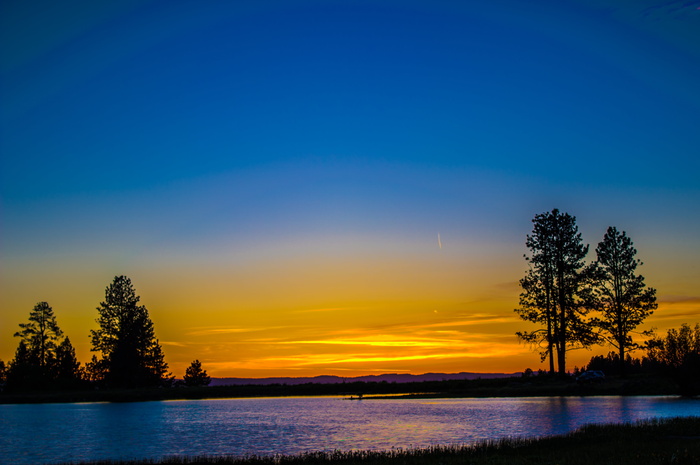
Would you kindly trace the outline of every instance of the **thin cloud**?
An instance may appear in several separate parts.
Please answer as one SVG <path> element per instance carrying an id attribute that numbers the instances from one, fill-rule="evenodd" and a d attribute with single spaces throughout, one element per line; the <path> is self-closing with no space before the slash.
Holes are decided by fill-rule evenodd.
<path id="1" fill-rule="evenodd" d="M 355 337 L 331 337 L 309 340 L 299 340 L 279 341 L 279 345 L 314 345 L 401 348 L 408 350 L 421 349 L 425 350 L 466 349 L 481 349 L 485 347 L 492 347 L 499 344 L 510 346 L 509 341 L 513 340 L 513 336 L 502 337 L 489 333 L 451 333 L 447 335 L 426 332 L 422 335 L 408 334 L 389 334 L 376 332 L 378 333 Z M 504 343 L 492 343 L 496 340 L 502 340 Z"/>
<path id="2" fill-rule="evenodd" d="M 441 321 L 430 323 L 412 322 L 387 324 L 361 328 L 351 328 L 339 331 L 337 334 L 345 333 L 348 334 L 356 334 L 360 332 L 376 330 L 387 332 L 401 332 L 425 330 L 432 328 L 444 328 L 468 326 L 483 324 L 504 323 L 510 323 L 518 321 L 517 317 L 509 315 L 500 315 L 486 313 L 482 314 L 471 314 L 467 316 L 460 315 L 452 319 L 445 319 Z"/>
<path id="3" fill-rule="evenodd" d="M 323 308 L 311 309 L 293 310 L 288 313 L 297 314 L 318 313 L 322 313 L 344 311 L 354 311 L 367 309 L 367 307 L 336 307 L 332 308 Z"/>
<path id="4" fill-rule="evenodd" d="M 248 333 L 272 330 L 286 329 L 290 328 L 287 326 L 275 326 L 271 327 L 252 327 L 248 328 L 238 327 L 205 327 L 201 329 L 196 329 L 185 334 L 191 336 L 207 336 L 225 334 L 235 334 Z"/>
<path id="5" fill-rule="evenodd" d="M 671 305 L 678 304 L 700 304 L 700 296 L 666 296 L 657 300 L 661 304 L 667 304 Z"/>
<path id="6" fill-rule="evenodd" d="M 159 342 L 161 345 L 178 347 L 188 347 L 189 345 L 190 344 L 180 342 L 170 341 L 159 341 Z"/>
<path id="7" fill-rule="evenodd" d="M 689 319 L 694 321 L 700 319 L 700 315 L 699 315 L 697 310 L 689 310 L 685 311 L 679 311 L 670 313 L 668 312 L 656 312 L 654 313 L 652 322 L 655 321 L 673 320 L 682 319 Z"/>
<path id="8" fill-rule="evenodd" d="M 510 282 L 505 282 L 499 283 L 494 285 L 494 288 L 502 290 L 510 290 L 519 289 L 520 287 L 520 282 L 518 281 L 508 281 Z"/>
<path id="9" fill-rule="evenodd" d="M 354 355 L 336 354 L 312 354 L 303 356 L 291 357 L 273 357 L 261 359 L 261 362 L 281 362 L 292 363 L 296 366 L 318 366 L 340 364 L 367 363 L 389 362 L 423 360 L 429 359 L 434 360 L 465 358 L 494 358 L 507 356 L 511 356 L 522 351 L 509 349 L 468 352 L 445 353 L 431 354 L 399 355 L 395 356 L 380 354 Z"/>
<path id="10" fill-rule="evenodd" d="M 346 339 L 310 340 L 291 341 L 286 344 L 315 344 L 338 345 L 349 345 L 379 347 L 410 347 L 433 348 L 439 348 L 471 345 L 459 340 L 450 339 L 439 340 L 417 339 L 410 340 L 399 338 L 394 338 L 390 336 L 386 336 L 382 338 L 368 338 Z"/>

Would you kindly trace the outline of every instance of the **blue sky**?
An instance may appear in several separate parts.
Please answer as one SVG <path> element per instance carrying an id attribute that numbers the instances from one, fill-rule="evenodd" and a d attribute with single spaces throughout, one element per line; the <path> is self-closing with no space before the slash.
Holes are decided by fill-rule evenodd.
<path id="1" fill-rule="evenodd" d="M 423 257 L 423 247 L 435 247 L 438 231 L 445 245 L 454 244 L 473 268 L 486 267 L 487 256 L 468 255 L 467 250 L 494 250 L 493 260 L 504 259 L 502 282 L 515 282 L 522 275 L 524 243 L 533 215 L 556 207 L 576 215 L 587 242 L 597 244 L 609 224 L 629 232 L 665 296 L 696 298 L 700 250 L 698 124 L 700 101 L 700 3 L 639 1 L 537 2 L 256 1 L 226 2 L 3 2 L 1 15 L 0 242 L 3 327 L 14 326 L 36 301 L 51 298 L 73 308 L 83 307 L 80 299 L 58 291 L 56 283 L 74 279 L 76 293 L 97 281 L 96 294 L 116 274 L 139 274 L 149 281 L 169 267 L 218 262 L 228 249 L 247 256 L 247 264 L 318 252 L 338 262 L 348 255 Z M 94 311 L 95 304 L 75 313 L 75 328 L 91 324 L 77 322 Z M 502 303 L 509 313 L 517 302 L 517 289 Z M 244 266 L 230 262 L 228 272 Z"/>

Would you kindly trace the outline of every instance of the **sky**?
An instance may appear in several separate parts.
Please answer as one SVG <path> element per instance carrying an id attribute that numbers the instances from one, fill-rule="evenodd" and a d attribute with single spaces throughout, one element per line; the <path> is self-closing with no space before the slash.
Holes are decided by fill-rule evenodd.
<path id="1" fill-rule="evenodd" d="M 544 367 L 531 348 L 518 342 L 514 332 L 535 328 L 517 317 L 519 281 L 527 269 L 525 240 L 535 214 L 558 208 L 575 216 L 591 259 L 608 226 L 626 231 L 635 243 L 647 284 L 657 289 L 659 308 L 641 329 L 666 329 L 700 321 L 700 151 L 700 1 L 603 0 L 385 1 L 88 1 L 8 0 L 0 8 L 0 360 L 11 360 L 19 340 L 13 336 L 38 301 L 48 301 L 83 363 L 91 358 L 89 338 L 105 288 L 117 274 L 129 276 L 149 313 L 173 374 L 178 376 L 196 358 L 213 377 L 253 377 L 445 372 L 513 372 Z M 581 365 L 610 347 L 570 352 L 569 366 Z"/>

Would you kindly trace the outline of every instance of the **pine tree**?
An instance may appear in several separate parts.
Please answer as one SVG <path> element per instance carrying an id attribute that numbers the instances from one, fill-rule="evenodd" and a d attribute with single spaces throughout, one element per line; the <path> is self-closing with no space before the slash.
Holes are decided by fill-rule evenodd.
<path id="1" fill-rule="evenodd" d="M 14 358 L 11 362 L 7 374 L 7 380 L 9 388 L 14 389 L 18 388 L 27 389 L 47 389 L 52 388 L 55 374 L 57 352 L 63 333 L 57 323 L 52 307 L 46 302 L 38 302 L 29 314 L 29 322 L 20 324 L 20 330 L 13 335 L 21 338 Z"/>
<path id="2" fill-rule="evenodd" d="M 159 385 L 166 380 L 168 367 L 164 360 L 164 355 L 160 345 L 154 334 L 153 324 L 145 306 L 138 304 L 140 299 L 137 295 L 130 279 L 125 276 L 117 276 L 106 289 L 104 302 L 97 308 L 99 315 L 97 321 L 99 329 L 91 331 L 92 350 L 102 354 L 102 359 L 95 359 L 91 366 L 94 373 L 103 373 L 105 385 L 116 387 L 135 387 Z"/>
<path id="3" fill-rule="evenodd" d="M 646 287 L 643 276 L 636 274 L 637 267 L 643 263 L 635 258 L 637 251 L 624 231 L 620 233 L 615 227 L 609 227 L 602 242 L 598 243 L 595 267 L 596 288 L 593 301 L 596 309 L 600 311 L 601 317 L 595 320 L 605 340 L 619 351 L 620 371 L 624 374 L 626 352 L 640 346 L 631 339 L 631 334 L 657 307 L 655 289 Z M 648 331 L 643 335 L 651 335 Z"/>
<path id="4" fill-rule="evenodd" d="M 16 350 L 14 359 L 10 362 L 6 375 L 7 381 L 7 386 L 9 390 L 26 389 L 41 389 L 45 387 L 45 381 L 44 372 L 40 366 L 37 357 L 27 346 L 24 341 L 20 341 Z"/>
<path id="5" fill-rule="evenodd" d="M 75 354 L 75 350 L 67 336 L 58 346 L 56 350 L 56 360 L 54 366 L 54 378 L 58 384 L 64 387 L 74 386 L 81 380 L 82 376 L 80 365 Z"/>
<path id="6" fill-rule="evenodd" d="M 560 213 L 557 208 L 549 212 L 536 215 L 533 221 L 534 225 L 532 235 L 527 236 L 526 245 L 531 251 L 531 257 L 525 256 L 531 267 L 520 282 L 523 291 L 520 296 L 520 307 L 515 310 L 522 319 L 539 324 L 542 328 L 532 331 L 522 331 L 516 333 L 520 339 L 540 347 L 542 358 L 549 358 L 550 371 L 554 370 L 555 355 L 559 374 L 566 374 L 566 352 L 573 348 L 590 346 L 597 341 L 590 322 L 584 318 L 589 310 L 587 305 L 589 289 L 590 272 L 583 261 L 588 251 L 588 246 L 583 244 L 575 218 L 567 213 Z"/>
<path id="7" fill-rule="evenodd" d="M 208 386 L 212 379 L 208 376 L 207 371 L 202 369 L 201 362 L 198 360 L 194 360 L 191 364 L 186 370 L 184 377 L 184 381 L 185 385 L 190 386 Z"/>
<path id="8" fill-rule="evenodd" d="M 58 342 L 63 334 L 58 326 L 53 310 L 47 302 L 38 302 L 30 313 L 29 319 L 29 323 L 20 324 L 21 331 L 15 332 L 14 337 L 20 337 L 34 357 L 39 366 L 43 368 L 47 368 L 55 358 L 55 353 Z"/>

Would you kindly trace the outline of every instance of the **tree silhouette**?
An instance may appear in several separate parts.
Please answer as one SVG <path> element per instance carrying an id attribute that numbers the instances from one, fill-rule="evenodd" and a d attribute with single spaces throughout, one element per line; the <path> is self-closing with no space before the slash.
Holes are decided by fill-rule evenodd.
<path id="1" fill-rule="evenodd" d="M 15 337 L 21 337 L 27 348 L 31 353 L 38 365 L 43 368 L 47 367 L 55 358 L 55 353 L 58 342 L 62 335 L 62 332 L 58 326 L 53 310 L 47 302 L 38 302 L 30 313 L 29 319 L 29 323 L 19 324 L 21 330 L 14 334 Z"/>
<path id="2" fill-rule="evenodd" d="M 700 324 L 696 324 L 693 329 L 687 324 L 683 324 L 680 329 L 670 329 L 664 339 L 654 338 L 647 343 L 647 355 L 650 362 L 668 373 L 679 384 L 682 394 L 693 395 L 700 393 Z"/>
<path id="3" fill-rule="evenodd" d="M 21 338 L 14 358 L 10 363 L 7 373 L 7 384 L 10 389 L 47 389 L 53 387 L 56 376 L 57 357 L 63 334 L 58 325 L 52 307 L 46 302 L 38 302 L 29 314 L 29 322 L 19 324 L 21 330 L 13 335 Z"/>
<path id="4" fill-rule="evenodd" d="M 206 370 L 202 370 L 201 362 L 198 360 L 194 360 L 191 364 L 186 370 L 184 377 L 184 381 L 185 385 L 190 386 L 207 386 L 211 382 L 211 378 L 207 374 Z"/>
<path id="5" fill-rule="evenodd" d="M 57 347 L 56 352 L 56 359 L 53 370 L 53 376 L 57 383 L 63 387 L 69 387 L 77 385 L 82 380 L 82 373 L 80 368 L 80 364 L 77 359 L 74 348 L 67 336 Z"/>
<path id="6" fill-rule="evenodd" d="M 596 249 L 597 261 L 594 265 L 596 284 L 593 299 L 593 307 L 601 313 L 601 317 L 596 319 L 596 324 L 602 331 L 602 336 L 607 342 L 618 350 L 620 367 L 620 373 L 625 374 L 625 356 L 628 351 L 640 347 L 631 339 L 631 334 L 657 307 L 655 289 L 646 287 L 643 276 L 636 274 L 637 266 L 643 264 L 635 257 L 637 252 L 632 242 L 624 231 L 620 233 L 615 227 L 609 227 L 603 239 Z"/>
<path id="7" fill-rule="evenodd" d="M 555 323 L 555 308 L 553 296 L 553 284 L 551 275 L 546 268 L 538 271 L 532 269 L 528 270 L 525 277 L 521 279 L 520 284 L 523 290 L 520 296 L 520 308 L 516 310 L 524 320 L 542 324 L 545 328 L 529 332 L 516 332 L 519 338 L 540 348 L 541 362 L 548 358 L 550 374 L 555 372 L 554 340 Z"/>
<path id="8" fill-rule="evenodd" d="M 38 389 L 45 386 L 44 371 L 39 365 L 37 357 L 32 353 L 23 340 L 21 340 L 15 352 L 15 356 L 9 364 L 6 375 L 6 381 L 8 390 L 25 389 Z"/>
<path id="9" fill-rule="evenodd" d="M 99 329 L 91 331 L 92 350 L 103 354 L 101 359 L 94 358 L 90 365 L 93 375 L 102 374 L 101 379 L 108 387 L 135 387 L 159 385 L 166 380 L 168 367 L 164 360 L 164 356 L 160 345 L 154 334 L 153 324 L 145 306 L 137 305 L 140 299 L 136 294 L 130 279 L 125 276 L 116 276 L 105 292 L 105 301 L 97 308 L 99 315 L 97 321 Z"/>
<path id="10" fill-rule="evenodd" d="M 525 256 L 530 268 L 520 283 L 523 290 L 520 296 L 520 307 L 515 310 L 521 318 L 543 326 L 538 330 L 516 332 L 519 338 L 538 347 L 543 360 L 549 357 L 550 371 L 554 371 L 554 357 L 556 353 L 557 368 L 560 374 L 566 374 L 566 352 L 573 348 L 590 346 L 597 341 L 590 322 L 584 319 L 589 310 L 585 302 L 590 299 L 589 292 L 590 273 L 583 261 L 588 251 L 588 246 L 583 244 L 575 218 L 567 213 L 560 213 L 557 208 L 549 212 L 539 214 L 532 220 L 534 225 L 532 234 L 527 236 L 526 245 L 531 251 L 531 257 Z"/>

